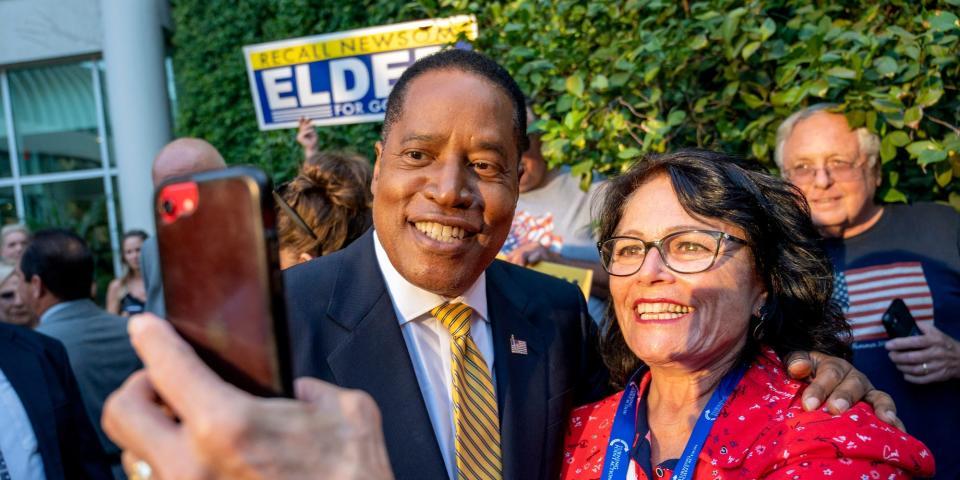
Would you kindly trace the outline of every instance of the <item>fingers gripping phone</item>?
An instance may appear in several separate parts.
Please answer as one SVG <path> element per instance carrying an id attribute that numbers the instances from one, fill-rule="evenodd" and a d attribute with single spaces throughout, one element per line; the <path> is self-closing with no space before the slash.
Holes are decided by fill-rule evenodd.
<path id="1" fill-rule="evenodd" d="M 896 298 L 891 303 L 887 310 L 882 316 L 881 321 L 890 338 L 896 338 L 920 335 L 922 334 L 918 328 L 915 320 L 908 308 L 902 299 Z"/>
<path id="2" fill-rule="evenodd" d="M 275 228 L 275 214 L 268 177 L 261 171 L 252 167 L 234 167 L 224 170 L 200 173 L 167 181 L 158 187 L 155 196 L 155 218 L 167 315 L 174 328 L 190 343 L 205 362 L 224 379 L 255 395 L 293 397 L 289 350 L 289 342 Z"/>

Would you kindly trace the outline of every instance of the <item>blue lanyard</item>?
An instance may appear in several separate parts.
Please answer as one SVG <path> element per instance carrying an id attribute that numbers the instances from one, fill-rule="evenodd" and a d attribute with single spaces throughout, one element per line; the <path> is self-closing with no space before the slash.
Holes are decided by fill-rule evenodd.
<path id="1" fill-rule="evenodd" d="M 645 369 L 640 369 L 632 375 L 627 385 L 616 412 L 606 452 L 601 480 L 621 480 L 626 478 L 630 460 L 630 454 L 636 435 L 636 418 L 639 390 L 637 379 Z M 698 418 L 680 460 L 677 464 L 672 480 L 684 480 L 692 478 L 698 457 L 713 425 L 728 398 L 742 378 L 746 370 L 746 365 L 739 365 L 725 375 Z"/>

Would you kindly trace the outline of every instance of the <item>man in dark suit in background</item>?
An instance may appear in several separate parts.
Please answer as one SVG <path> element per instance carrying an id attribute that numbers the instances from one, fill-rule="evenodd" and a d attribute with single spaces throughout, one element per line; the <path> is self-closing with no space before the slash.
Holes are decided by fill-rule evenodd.
<path id="1" fill-rule="evenodd" d="M 364 390 L 374 398 L 383 413 L 384 436 L 396 478 L 518 478 L 554 478 L 558 475 L 560 446 L 569 408 L 595 397 L 605 389 L 605 373 L 596 350 L 596 334 L 582 295 L 574 285 L 493 259 L 507 236 L 518 196 L 519 159 L 527 144 L 524 97 L 508 73 L 490 59 L 472 52 L 449 50 L 422 60 L 406 70 L 390 96 L 372 184 L 374 228 L 345 250 L 289 270 L 286 280 L 296 376 L 313 376 L 344 387 Z M 480 351 L 472 363 L 457 357 L 458 342 L 435 309 L 449 303 L 467 305 L 470 351 Z M 491 422 L 478 427 L 454 413 L 479 397 L 493 397 L 482 409 L 490 412 Z M 458 383 L 458 362 L 469 366 L 467 376 L 486 376 L 486 389 Z M 475 431 L 498 432 L 491 438 Z"/>
<path id="2" fill-rule="evenodd" d="M 142 366 L 130 343 L 127 331 L 127 319 L 107 312 L 97 306 L 90 298 L 90 287 L 94 279 L 94 264 L 92 254 L 79 236 L 66 230 L 44 230 L 36 233 L 21 259 L 18 272 L 21 276 L 20 293 L 26 305 L 40 321 L 36 330 L 59 340 L 66 348 L 71 366 L 76 376 L 86 411 L 95 428 L 117 478 L 125 478 L 120 464 L 119 449 L 104 435 L 100 426 L 101 411 L 106 397 L 120 386 L 127 377 Z"/>
<path id="3" fill-rule="evenodd" d="M 35 480 L 90 479 L 106 480 L 112 478 L 96 435 L 83 407 L 76 381 L 68 363 L 67 354 L 60 342 L 22 327 L 0 323 L 0 478 Z"/>

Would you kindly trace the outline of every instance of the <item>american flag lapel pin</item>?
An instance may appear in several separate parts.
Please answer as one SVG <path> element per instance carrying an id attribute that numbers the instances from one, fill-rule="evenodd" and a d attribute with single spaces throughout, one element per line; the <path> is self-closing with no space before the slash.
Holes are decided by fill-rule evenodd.
<path id="1" fill-rule="evenodd" d="M 514 335 L 511 335 L 510 340 L 510 345 L 511 353 L 515 354 L 524 355 L 528 355 L 527 343 L 523 340 L 517 340 Z"/>

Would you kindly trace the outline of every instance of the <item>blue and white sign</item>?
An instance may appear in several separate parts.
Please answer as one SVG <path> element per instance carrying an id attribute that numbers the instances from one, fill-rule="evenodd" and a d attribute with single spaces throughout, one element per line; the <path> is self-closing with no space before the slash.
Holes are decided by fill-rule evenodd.
<path id="1" fill-rule="evenodd" d="M 474 16 L 457 16 L 443 19 L 433 19 L 354 30 L 247 46 L 243 48 L 254 103 L 260 130 L 297 128 L 299 117 L 310 118 L 316 126 L 382 121 L 391 89 L 404 70 L 417 60 L 454 43 L 456 48 L 470 48 L 469 44 L 460 40 L 476 40 L 477 24 Z"/>

